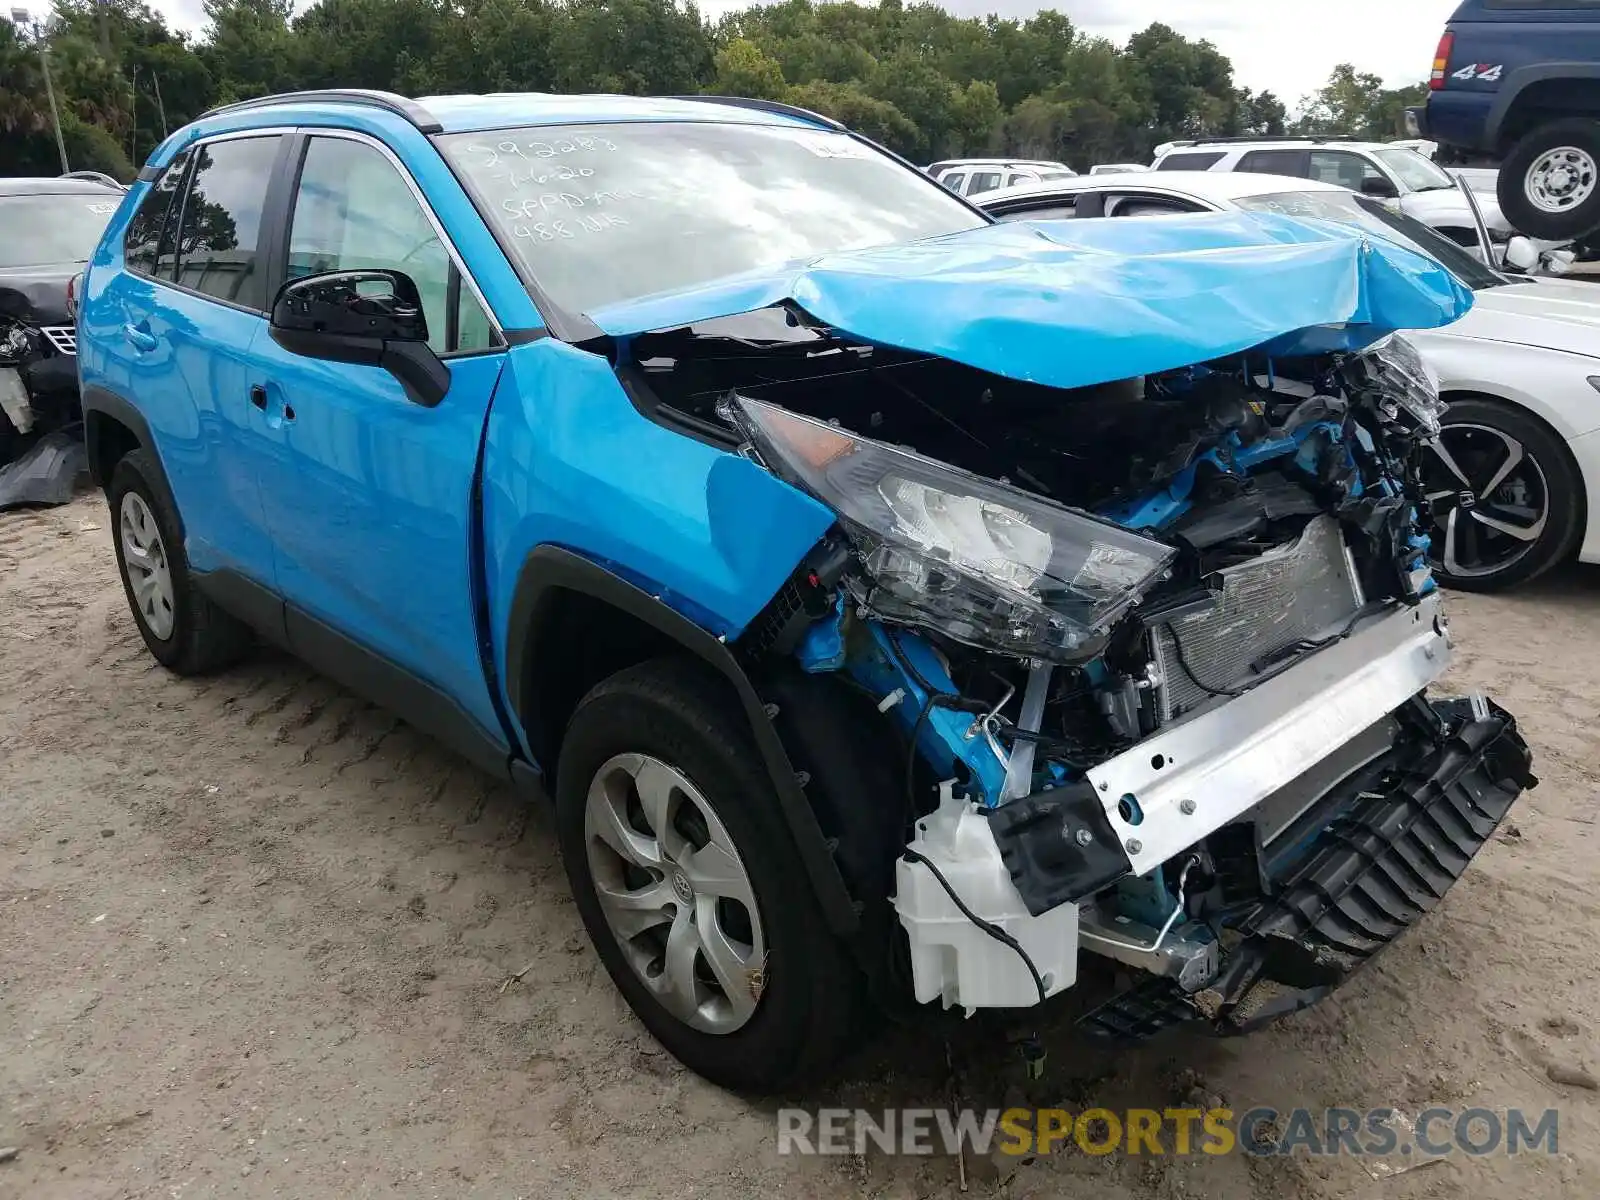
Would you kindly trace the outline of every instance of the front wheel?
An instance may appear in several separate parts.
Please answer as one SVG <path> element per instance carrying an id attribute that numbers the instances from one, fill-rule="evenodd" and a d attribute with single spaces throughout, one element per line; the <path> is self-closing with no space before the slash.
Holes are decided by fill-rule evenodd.
<path id="1" fill-rule="evenodd" d="M 1506 157 L 1499 171 L 1497 193 L 1502 213 L 1518 231 L 1534 238 L 1565 241 L 1583 237 L 1600 228 L 1600 121 L 1586 118 L 1570 118 L 1543 123 L 1524 136 Z"/>
<path id="2" fill-rule="evenodd" d="M 1463 590 L 1493 592 L 1531 581 L 1572 555 L 1583 528 L 1586 505 L 1580 477 L 1561 438 L 1525 410 L 1495 400 L 1471 398 L 1451 402 L 1438 440 L 1424 451 L 1423 480 L 1431 512 L 1433 568 L 1443 584 Z"/>
<path id="3" fill-rule="evenodd" d="M 841 1052 L 853 1024 L 858 986 L 839 940 L 826 927 L 743 716 L 717 681 L 692 662 L 664 658 L 626 670 L 597 686 L 579 705 L 562 743 L 556 792 L 557 821 L 564 862 L 581 918 L 610 977 L 644 1025 L 681 1062 L 710 1081 L 733 1090 L 770 1094 L 819 1071 Z"/>

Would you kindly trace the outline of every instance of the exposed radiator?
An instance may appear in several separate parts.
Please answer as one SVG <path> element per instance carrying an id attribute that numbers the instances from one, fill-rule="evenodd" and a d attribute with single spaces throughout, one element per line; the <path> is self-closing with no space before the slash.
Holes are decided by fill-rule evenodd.
<path id="1" fill-rule="evenodd" d="M 1159 690 L 1158 712 L 1165 723 L 1249 678 L 1252 663 L 1303 640 L 1314 641 L 1340 630 L 1364 603 L 1337 520 L 1327 515 L 1314 518 L 1297 541 L 1273 549 L 1255 560 L 1220 571 L 1223 585 L 1216 608 L 1159 626 L 1152 631 L 1152 653 L 1165 685 Z"/>

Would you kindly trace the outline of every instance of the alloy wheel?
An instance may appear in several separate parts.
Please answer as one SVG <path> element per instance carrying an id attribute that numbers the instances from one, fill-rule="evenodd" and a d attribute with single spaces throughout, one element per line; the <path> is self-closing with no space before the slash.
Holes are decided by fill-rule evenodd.
<path id="1" fill-rule="evenodd" d="M 596 773 L 587 792 L 584 820 L 588 863 L 600 909 L 628 964 L 661 1005 L 679 1021 L 704 1033 L 729 1034 L 744 1026 L 756 1012 L 764 986 L 765 940 L 749 874 L 728 832 L 704 794 L 679 771 L 655 757 L 632 753 L 613 756 Z"/>
<path id="2" fill-rule="evenodd" d="M 1593 156 L 1578 147 L 1564 146 L 1551 149 L 1534 160 L 1526 176 L 1525 189 L 1528 200 L 1541 211 L 1550 214 L 1565 214 L 1584 204 L 1595 192 L 1600 171 Z"/>
<path id="3" fill-rule="evenodd" d="M 151 634 L 163 642 L 172 636 L 175 620 L 174 595 L 170 570 L 164 545 L 154 515 L 145 499 L 134 490 L 124 493 L 120 506 L 118 527 L 125 571 L 134 602 Z"/>
<path id="4" fill-rule="evenodd" d="M 1463 579 L 1482 578 L 1508 570 L 1534 551 L 1549 522 L 1550 507 L 1545 471 L 1521 442 L 1501 430 L 1478 424 L 1447 424 L 1431 448 L 1422 472 L 1433 523 L 1433 560 L 1445 575 Z"/>

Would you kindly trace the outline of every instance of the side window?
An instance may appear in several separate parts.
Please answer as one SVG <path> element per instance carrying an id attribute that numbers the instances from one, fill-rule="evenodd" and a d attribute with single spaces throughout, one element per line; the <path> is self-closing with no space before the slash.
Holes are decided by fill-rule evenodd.
<path id="1" fill-rule="evenodd" d="M 141 274 L 171 278 L 174 259 L 173 249 L 177 208 L 173 202 L 183 182 L 191 153 L 185 149 L 175 157 L 151 188 L 129 224 L 124 238 L 125 264 L 128 270 Z M 158 258 L 162 259 L 159 273 L 157 266 Z"/>
<path id="2" fill-rule="evenodd" d="M 953 192 L 961 195 L 966 178 L 966 172 L 948 172 L 940 179 L 940 183 Z"/>
<path id="3" fill-rule="evenodd" d="M 989 191 L 995 190 L 1000 187 L 1001 172 L 975 172 L 972 177 L 971 183 L 967 191 L 967 195 L 974 195 Z"/>
<path id="4" fill-rule="evenodd" d="M 1172 153 L 1162 159 L 1155 169 L 1162 171 L 1191 170 L 1206 171 L 1216 165 L 1226 156 L 1225 152 L 1198 152 L 1194 153 Z"/>
<path id="5" fill-rule="evenodd" d="M 1302 150 L 1263 150 L 1246 153 L 1236 170 L 1243 172 L 1282 175 L 1304 178 L 1306 174 L 1307 153 Z"/>
<path id="6" fill-rule="evenodd" d="M 431 346 L 437 353 L 486 348 L 490 343 L 490 323 L 469 288 L 461 287 L 446 247 L 405 179 L 386 156 L 370 145 L 345 139 L 313 136 L 308 142 L 295 197 L 288 245 L 288 277 L 292 279 L 334 270 L 386 269 L 403 271 L 415 281 L 421 297 Z"/>
<path id="7" fill-rule="evenodd" d="M 1169 197 L 1135 194 L 1118 197 L 1108 205 L 1108 215 L 1118 217 L 1136 217 L 1186 214 L 1201 211 L 1194 206 Z"/>
<path id="8" fill-rule="evenodd" d="M 1004 222 L 1027 221 L 1042 221 L 1071 219 L 1076 215 L 1074 203 L 1062 203 L 1058 201 L 1046 207 L 1031 209 L 1013 209 L 993 214 L 997 220 Z"/>
<path id="9" fill-rule="evenodd" d="M 194 164 L 184 198 L 177 238 L 176 282 L 192 290 L 252 309 L 265 310 L 267 299 L 263 267 L 259 255 L 262 210 L 282 138 L 278 135 L 207 142 L 196 148 Z"/>
<path id="10" fill-rule="evenodd" d="M 1393 190 L 1389 180 L 1368 160 L 1358 155 L 1343 151 L 1312 151 L 1310 155 L 1310 178 L 1358 191 L 1373 193 L 1389 192 Z"/>
<path id="11" fill-rule="evenodd" d="M 1010 187 L 1026 182 L 1038 182 L 1038 177 L 1030 173 L 1011 173 L 1007 177 L 1005 186 Z"/>

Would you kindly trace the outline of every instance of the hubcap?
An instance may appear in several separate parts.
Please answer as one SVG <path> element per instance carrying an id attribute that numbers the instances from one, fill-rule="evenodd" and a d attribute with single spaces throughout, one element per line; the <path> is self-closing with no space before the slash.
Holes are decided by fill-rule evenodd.
<path id="1" fill-rule="evenodd" d="M 1433 559 L 1444 574 L 1458 578 L 1482 578 L 1508 569 L 1533 551 L 1548 524 L 1549 500 L 1544 470 L 1520 442 L 1500 430 L 1481 425 L 1453 424 L 1445 427 L 1425 462 L 1423 472 L 1433 524 Z"/>
<path id="2" fill-rule="evenodd" d="M 1583 205 L 1595 192 L 1600 171 L 1593 156 L 1578 147 L 1559 147 L 1549 151 L 1535 160 L 1527 173 L 1525 191 L 1532 204 L 1544 213 L 1563 214 Z"/>
<path id="3" fill-rule="evenodd" d="M 122 497 L 119 515 L 119 532 L 125 569 L 135 605 L 152 635 L 163 642 L 171 636 L 175 620 L 173 592 L 170 571 L 165 550 L 155 518 L 147 503 L 139 494 L 130 491 Z"/>
<path id="4" fill-rule="evenodd" d="M 607 923 L 630 967 L 667 1011 L 696 1030 L 728 1035 L 743 1026 L 756 1011 L 765 983 L 766 944 L 750 878 L 735 845 L 709 801 L 683 774 L 659 759 L 640 754 L 621 754 L 605 762 L 588 789 L 585 813 L 585 845 L 596 894 Z"/>

